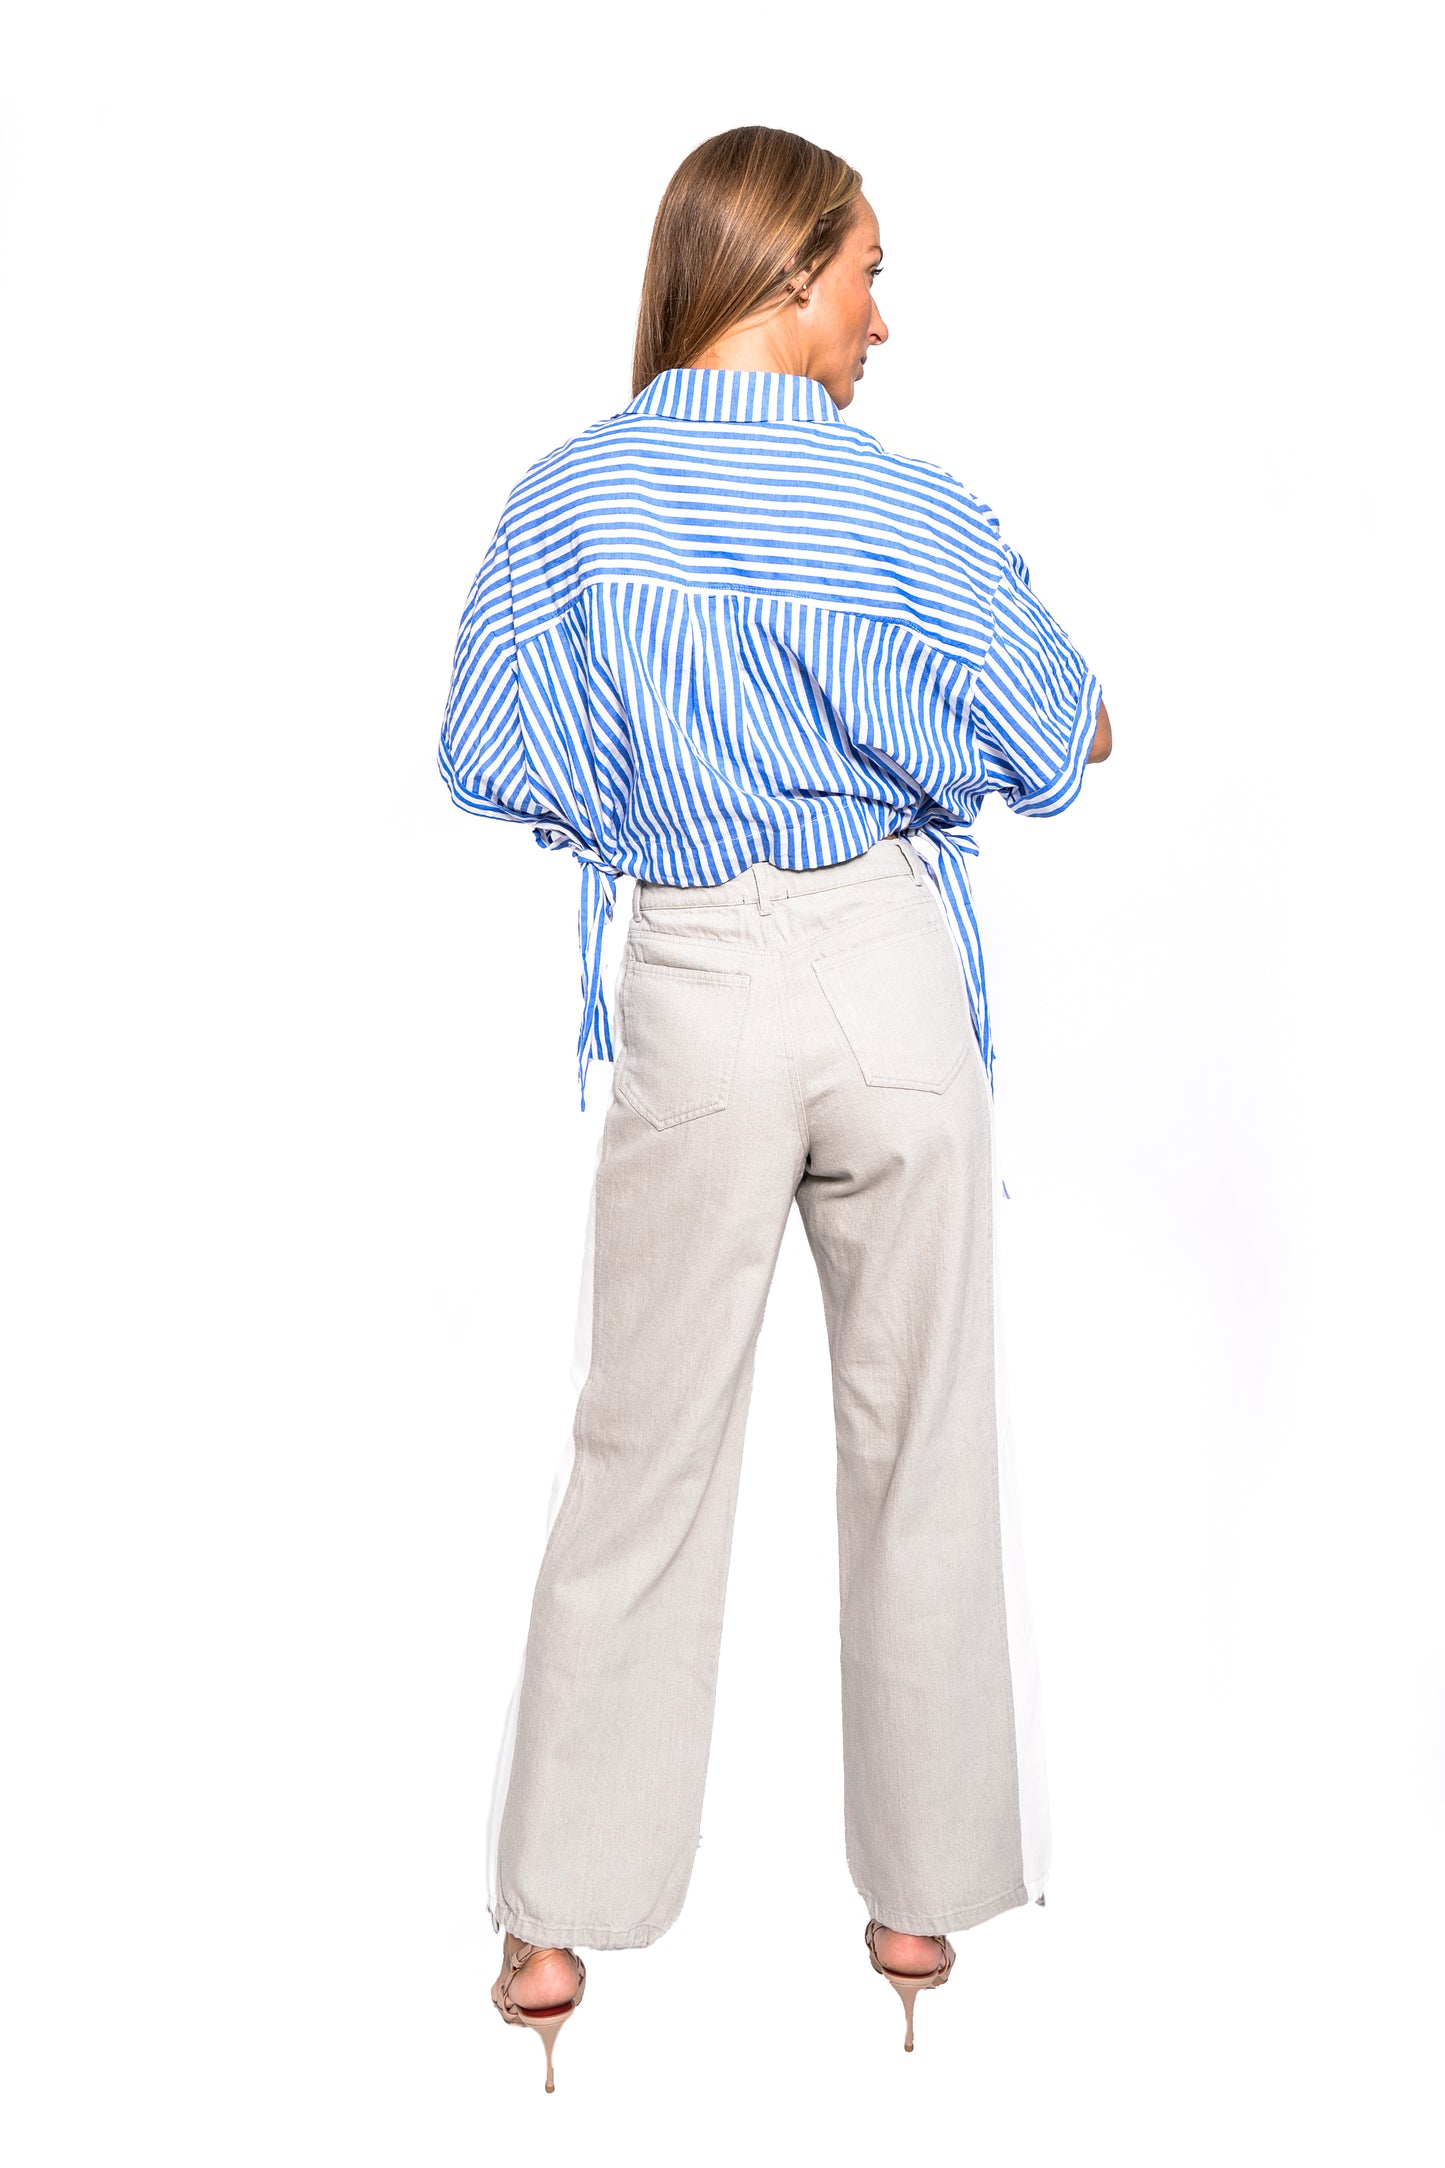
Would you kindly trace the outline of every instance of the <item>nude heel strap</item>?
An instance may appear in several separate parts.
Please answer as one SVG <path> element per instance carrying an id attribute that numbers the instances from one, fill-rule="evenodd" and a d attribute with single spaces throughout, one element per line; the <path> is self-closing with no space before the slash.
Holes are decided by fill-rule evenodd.
<path id="1" fill-rule="evenodd" d="M 523 1941 L 507 1931 L 504 1938 L 503 1968 L 491 1991 L 491 1998 L 506 2023 L 525 2026 L 539 2034 L 543 2041 L 546 2058 L 545 2091 L 554 2092 L 553 2045 L 558 2031 L 582 2000 L 586 1981 L 586 1968 L 579 1955 L 572 1949 L 562 1951 L 576 1967 L 578 1978 L 576 1989 L 568 2002 L 559 2005 L 529 2009 L 515 2002 L 510 1993 L 513 1982 L 530 1958 L 542 1951 L 560 1947 L 536 1945 Z"/>
<path id="2" fill-rule="evenodd" d="M 910 1974 L 895 1972 L 884 1966 L 876 1955 L 875 1938 L 882 1923 L 870 1918 L 865 1927 L 864 1937 L 872 1967 L 893 1985 L 904 2005 L 906 2024 L 904 2050 L 910 2053 L 914 2048 L 913 2028 L 914 2005 L 919 1990 L 941 1986 L 949 1979 L 956 1953 L 946 1936 L 938 1935 L 927 1937 L 939 1945 L 940 1957 L 932 1972 Z"/>

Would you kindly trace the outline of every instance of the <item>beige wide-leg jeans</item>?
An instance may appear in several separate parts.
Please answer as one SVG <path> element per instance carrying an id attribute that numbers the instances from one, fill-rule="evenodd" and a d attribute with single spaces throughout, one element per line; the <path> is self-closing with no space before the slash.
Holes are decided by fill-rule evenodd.
<path id="1" fill-rule="evenodd" d="M 1050 1855 L 1038 1682 L 999 1371 L 992 1102 L 970 1018 L 963 972 L 938 892 L 912 845 L 896 836 L 837 866 L 786 872 L 764 861 L 722 884 L 685 888 L 638 880 L 614 998 L 616 1063 L 595 1169 L 584 1276 L 586 1358 L 565 1481 L 559 1472 L 518 1681 L 498 1763 L 490 1836 L 491 1920 L 532 1942 L 602 1950 L 650 1945 L 679 1915 L 697 1855 L 735 1508 L 758 1332 L 787 1219 L 796 1201 L 820 1275 L 831 1353 L 836 1434 L 846 1861 L 868 1913 L 897 1930 L 924 1933 L 966 1929 L 1042 1893 Z"/>

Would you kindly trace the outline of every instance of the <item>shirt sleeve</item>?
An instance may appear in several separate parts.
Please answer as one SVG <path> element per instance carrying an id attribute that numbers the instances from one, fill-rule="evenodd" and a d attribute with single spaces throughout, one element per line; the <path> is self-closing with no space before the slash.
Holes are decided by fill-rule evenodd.
<path id="1" fill-rule="evenodd" d="M 439 767 L 454 799 L 463 809 L 482 816 L 520 821 L 538 818 L 542 811 L 530 781 L 521 726 L 518 661 L 512 622 L 510 569 L 505 529 L 499 525 L 469 593 L 457 637 L 439 750 Z"/>
<path id="2" fill-rule="evenodd" d="M 997 516 L 988 514 L 1004 565 L 992 598 L 993 636 L 973 689 L 970 714 L 975 740 L 985 767 L 987 789 L 998 792 L 1013 810 L 1030 815 L 1052 815 L 1065 809 L 1079 793 L 1097 722 L 1102 686 L 1063 629 L 1032 592 L 1028 566 L 1018 552 L 999 537 Z"/>
<path id="3" fill-rule="evenodd" d="M 613 1059 L 613 1038 L 603 979 L 603 933 L 615 910 L 616 876 L 598 841 L 589 795 L 579 786 L 580 770 L 569 757 L 565 730 L 544 699 L 523 697 L 522 662 L 515 633 L 511 555 L 504 518 L 493 538 L 469 594 L 458 633 L 438 755 L 439 768 L 456 804 L 481 817 L 531 824 L 534 841 L 545 850 L 569 849 L 582 868 L 578 917 L 582 1004 L 577 1053 L 582 1109 L 590 1059 Z"/>
<path id="4" fill-rule="evenodd" d="M 546 684 L 525 686 L 514 618 L 512 552 L 504 519 L 497 529 L 468 596 L 457 638 L 439 751 L 439 767 L 456 803 L 473 814 L 532 824 L 535 842 L 547 849 L 569 849 L 581 859 L 600 859 L 596 796 L 569 750 L 566 719 L 554 713 Z"/>

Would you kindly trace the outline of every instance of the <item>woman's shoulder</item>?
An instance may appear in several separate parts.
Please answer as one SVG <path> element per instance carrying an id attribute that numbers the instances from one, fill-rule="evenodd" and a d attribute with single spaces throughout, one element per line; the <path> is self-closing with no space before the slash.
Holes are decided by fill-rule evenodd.
<path id="1" fill-rule="evenodd" d="M 869 436 L 876 493 L 893 503 L 905 534 L 915 522 L 923 527 L 948 556 L 964 559 L 971 576 L 993 586 L 1000 577 L 1007 550 L 1001 539 L 999 518 L 991 504 L 974 492 L 946 465 L 926 457 L 885 447 L 875 438 Z"/>
<path id="2" fill-rule="evenodd" d="M 878 459 L 903 493 L 926 499 L 951 515 L 980 541 L 999 539 L 999 521 L 991 505 L 966 487 L 953 471 L 939 462 L 922 456 L 884 448 L 874 439 L 868 440 L 877 446 Z"/>
<path id="3" fill-rule="evenodd" d="M 634 465 L 628 453 L 637 451 L 636 417 L 623 408 L 583 427 L 531 461 L 510 489 L 502 513 L 502 522 L 516 529 L 536 526 L 539 517 L 554 517 L 570 504 L 579 511 L 584 501 L 570 493 L 583 484 L 589 492 L 605 491 L 610 480 L 619 489 L 627 489 Z"/>

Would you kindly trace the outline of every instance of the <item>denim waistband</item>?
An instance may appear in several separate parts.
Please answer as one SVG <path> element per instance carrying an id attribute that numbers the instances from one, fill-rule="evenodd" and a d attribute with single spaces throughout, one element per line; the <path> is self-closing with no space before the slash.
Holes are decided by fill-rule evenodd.
<path id="1" fill-rule="evenodd" d="M 928 878 L 918 852 L 901 836 L 885 838 L 854 857 L 833 864 L 799 868 L 779 867 L 763 859 L 720 883 L 681 886 L 640 878 L 634 882 L 631 913 L 653 915 L 672 909 L 694 909 L 752 903 L 766 911 L 774 901 L 907 871 L 918 886 Z"/>

